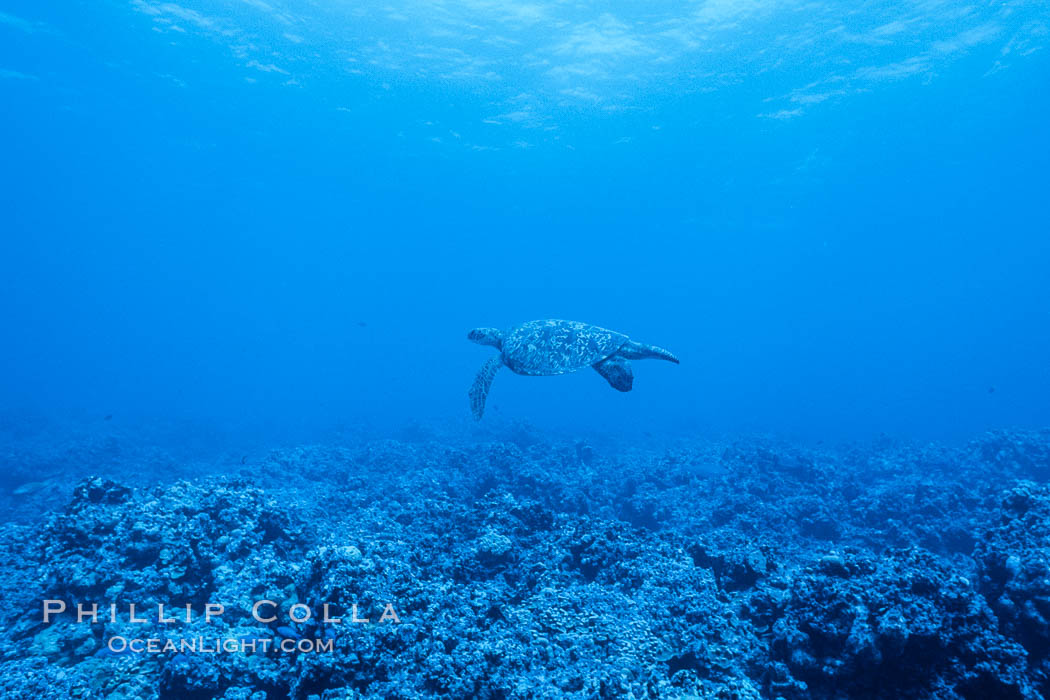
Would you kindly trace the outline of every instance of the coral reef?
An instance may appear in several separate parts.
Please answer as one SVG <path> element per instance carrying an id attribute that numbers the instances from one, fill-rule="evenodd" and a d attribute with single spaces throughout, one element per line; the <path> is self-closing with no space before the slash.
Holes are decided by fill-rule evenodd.
<path id="1" fill-rule="evenodd" d="M 682 441 L 649 449 L 576 439 L 548 439 L 521 426 L 479 441 L 415 427 L 397 439 L 282 449 L 262 457 L 217 460 L 214 469 L 172 470 L 150 450 L 107 443 L 104 469 L 94 451 L 52 450 L 45 480 L 24 471 L 9 471 L 0 549 L 7 563 L 0 578 L 0 694 L 4 697 L 301 699 L 462 697 L 493 698 L 899 698 L 963 700 L 1050 697 L 1050 432 L 989 433 L 964 448 L 895 444 L 809 449 L 758 439 L 729 444 Z M 6 445 L 7 458 L 32 462 L 30 446 Z M 113 642 L 156 639 L 155 654 Z M 206 651 L 207 644 L 226 644 L 235 651 Z"/>

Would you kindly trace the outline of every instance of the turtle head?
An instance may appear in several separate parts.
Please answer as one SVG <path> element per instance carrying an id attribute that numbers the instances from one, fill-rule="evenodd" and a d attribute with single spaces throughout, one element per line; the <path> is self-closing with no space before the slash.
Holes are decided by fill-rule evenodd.
<path id="1" fill-rule="evenodd" d="M 471 330 L 468 334 L 468 339 L 477 344 L 491 346 L 496 348 L 502 350 L 503 336 L 500 330 L 493 328 L 478 328 Z"/>

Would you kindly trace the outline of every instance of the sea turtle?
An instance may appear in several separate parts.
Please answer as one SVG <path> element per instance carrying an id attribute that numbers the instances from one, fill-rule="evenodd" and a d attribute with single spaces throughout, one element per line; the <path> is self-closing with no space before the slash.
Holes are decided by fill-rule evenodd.
<path id="1" fill-rule="evenodd" d="M 661 348 L 632 341 L 625 335 L 593 325 L 572 321 L 552 319 L 532 321 L 517 326 L 505 332 L 492 328 L 478 328 L 469 332 L 468 339 L 478 344 L 492 346 L 500 350 L 500 354 L 486 362 L 478 373 L 469 393 L 472 413 L 477 421 L 483 416 L 486 398 L 496 371 L 504 365 L 517 374 L 533 376 L 548 376 L 574 372 L 588 366 L 592 367 L 616 389 L 622 392 L 631 391 L 633 376 L 629 360 L 653 358 L 679 363 L 678 359 L 670 352 Z"/>

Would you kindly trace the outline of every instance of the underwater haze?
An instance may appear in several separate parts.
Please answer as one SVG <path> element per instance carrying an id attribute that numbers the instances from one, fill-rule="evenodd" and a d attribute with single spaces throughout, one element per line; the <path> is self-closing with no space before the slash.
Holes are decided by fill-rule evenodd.
<path id="1" fill-rule="evenodd" d="M 0 700 L 1050 700 L 1050 7 L 1045 0 L 690 0 L 678 2 L 239 0 L 0 0 Z"/>
<path id="2" fill-rule="evenodd" d="M 1049 52 L 1050 12 L 1038 1 L 865 3 L 738 0 L 675 3 L 443 2 L 192 1 L 4 2 L 0 3 L 0 200 L 4 221 L 0 273 L 4 412 L 90 422 L 108 414 L 126 422 L 181 418 L 303 440 L 346 425 L 396 426 L 415 421 L 471 421 L 465 392 L 490 352 L 467 342 L 467 330 L 546 318 L 581 319 L 673 350 L 682 364 L 640 363 L 633 392 L 619 395 L 591 372 L 537 380 L 502 372 L 493 384 L 489 416 L 559 430 L 779 434 L 814 440 L 868 439 L 880 435 L 957 440 L 989 428 L 1050 425 L 1050 212 Z"/>

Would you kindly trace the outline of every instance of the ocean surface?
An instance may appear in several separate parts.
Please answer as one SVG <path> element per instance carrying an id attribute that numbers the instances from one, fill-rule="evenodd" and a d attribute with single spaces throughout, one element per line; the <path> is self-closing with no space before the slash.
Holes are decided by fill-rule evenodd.
<path id="1" fill-rule="evenodd" d="M 0 696 L 15 698 L 487 698 L 1050 699 L 1050 24 L 1046 2 L 718 0 L 671 2 L 236 0 L 0 0 L 0 601 Z M 503 358 L 478 421 L 467 392 L 490 359 Z M 571 333 L 514 334 L 519 324 L 550 318 L 584 323 Z M 497 329 L 489 347 L 467 339 L 475 328 Z M 647 346 L 666 349 L 679 363 L 643 358 Z"/>

